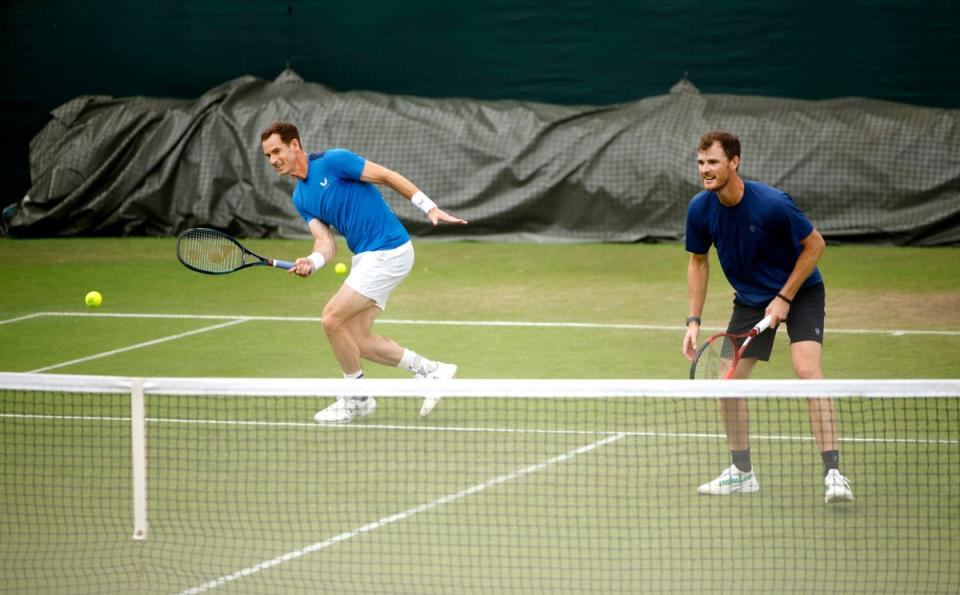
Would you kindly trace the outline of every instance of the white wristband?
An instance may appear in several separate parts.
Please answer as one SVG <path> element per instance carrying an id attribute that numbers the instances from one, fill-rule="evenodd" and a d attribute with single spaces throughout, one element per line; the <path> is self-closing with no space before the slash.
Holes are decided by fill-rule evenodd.
<path id="1" fill-rule="evenodd" d="M 428 215 L 430 211 L 437 206 L 434 202 L 421 191 L 417 191 L 411 199 L 412 204 Z"/>
<path id="2" fill-rule="evenodd" d="M 315 271 L 321 268 L 325 265 L 326 260 L 322 254 L 318 252 L 313 252 L 312 254 L 306 257 L 309 260 L 313 263 Z"/>

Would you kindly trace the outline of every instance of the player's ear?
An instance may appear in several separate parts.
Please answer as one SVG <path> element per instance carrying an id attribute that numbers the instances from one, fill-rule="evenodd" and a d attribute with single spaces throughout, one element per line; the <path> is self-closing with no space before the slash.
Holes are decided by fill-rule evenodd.
<path id="1" fill-rule="evenodd" d="M 732 166 L 735 170 L 738 170 L 740 161 L 740 157 L 739 155 L 735 155 L 730 161 Z"/>
<path id="2" fill-rule="evenodd" d="M 295 138 L 291 140 L 290 145 L 294 150 L 302 150 L 301 143 L 300 145 L 300 140 L 296 138 Z"/>

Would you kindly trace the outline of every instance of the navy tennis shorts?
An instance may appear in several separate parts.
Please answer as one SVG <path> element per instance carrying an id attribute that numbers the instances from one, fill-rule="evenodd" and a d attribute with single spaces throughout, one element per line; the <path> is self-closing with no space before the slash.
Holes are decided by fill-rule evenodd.
<path id="1" fill-rule="evenodd" d="M 822 344 L 823 340 L 825 313 L 825 289 L 823 283 L 803 288 L 795 296 L 790 307 L 786 321 L 788 335 L 791 343 L 802 341 L 815 341 Z M 727 332 L 732 333 L 746 333 L 765 316 L 765 310 L 768 302 L 758 306 L 749 305 L 734 297 L 733 310 Z M 762 361 L 768 361 L 772 350 L 777 329 L 770 328 L 753 339 L 742 357 L 755 357 Z"/>

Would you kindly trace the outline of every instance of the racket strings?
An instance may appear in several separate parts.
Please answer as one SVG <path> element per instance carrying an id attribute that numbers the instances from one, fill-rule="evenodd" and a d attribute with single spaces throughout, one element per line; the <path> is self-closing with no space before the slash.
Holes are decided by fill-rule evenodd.
<path id="1" fill-rule="evenodd" d="M 235 270 L 244 264 L 244 253 L 236 244 L 220 234 L 209 233 L 204 230 L 190 230 L 179 239 L 178 250 L 182 259 L 188 264 L 196 268 L 215 273 L 227 272 Z"/>
<path id="2" fill-rule="evenodd" d="M 723 379 L 734 364 L 736 353 L 739 345 L 729 337 L 725 336 L 705 344 L 696 362 L 693 377 L 697 379 Z"/>

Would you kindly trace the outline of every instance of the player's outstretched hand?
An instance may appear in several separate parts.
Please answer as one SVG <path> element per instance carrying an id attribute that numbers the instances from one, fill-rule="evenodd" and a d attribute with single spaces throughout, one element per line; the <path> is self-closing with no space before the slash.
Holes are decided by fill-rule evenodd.
<path id="1" fill-rule="evenodd" d="M 442 222 L 444 223 L 457 224 L 467 224 L 466 220 L 455 217 L 447 213 L 438 207 L 435 207 L 427 214 L 432 224 L 435 226 Z"/>

